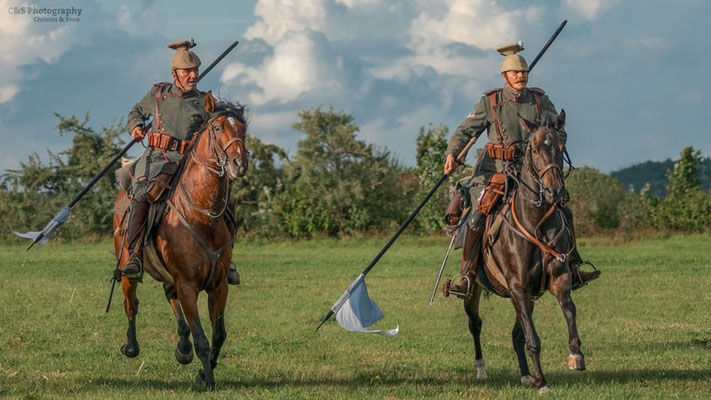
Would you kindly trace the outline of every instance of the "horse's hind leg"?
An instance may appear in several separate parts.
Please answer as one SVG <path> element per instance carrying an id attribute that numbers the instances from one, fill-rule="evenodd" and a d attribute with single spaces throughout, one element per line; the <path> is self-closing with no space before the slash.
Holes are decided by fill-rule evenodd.
<path id="1" fill-rule="evenodd" d="M 192 335 L 193 337 L 195 352 L 201 362 L 203 367 L 196 378 L 197 383 L 203 382 L 209 389 L 214 388 L 215 382 L 213 373 L 209 358 L 210 344 L 201 325 L 197 305 L 198 290 L 194 287 L 189 285 L 182 285 L 178 282 L 176 286 L 178 290 L 178 297 Z"/>
<path id="2" fill-rule="evenodd" d="M 140 348 L 137 341 L 136 330 L 136 316 L 138 312 L 138 305 L 139 303 L 136 294 L 138 282 L 132 281 L 125 277 L 122 277 L 122 288 L 124 295 L 124 307 L 127 317 L 129 325 L 127 331 L 127 342 L 121 346 L 121 353 L 130 358 L 136 357 L 140 352 Z"/>
<path id="3" fill-rule="evenodd" d="M 524 335 L 528 352 L 531 358 L 536 376 L 535 386 L 542 392 L 548 391 L 546 380 L 542 372 L 540 360 L 540 354 L 541 348 L 540 339 L 536 332 L 532 319 L 533 303 L 529 297 L 525 293 L 522 287 L 519 285 L 512 285 L 510 293 L 512 302 L 516 312 L 517 318 Z"/>
<path id="4" fill-rule="evenodd" d="M 194 357 L 193 347 L 190 338 L 190 330 L 186 322 L 179 302 L 177 297 L 177 293 L 174 284 L 164 283 L 164 291 L 167 299 L 174 313 L 177 323 L 179 339 L 175 349 L 175 356 L 178 362 L 185 365 L 191 363 Z"/>
<path id="5" fill-rule="evenodd" d="M 481 335 L 482 321 L 479 314 L 479 305 L 482 289 L 477 283 L 471 283 L 473 284 L 471 299 L 464 301 L 464 309 L 468 316 L 468 321 L 469 329 L 473 337 L 475 350 L 475 366 L 477 370 L 477 379 L 483 380 L 487 378 L 487 375 L 485 369 L 485 361 L 483 357 L 480 336 Z"/>
<path id="6" fill-rule="evenodd" d="M 564 273 L 554 278 L 550 286 L 550 291 L 556 298 L 560 305 L 568 327 L 569 335 L 569 345 L 571 353 L 568 359 L 568 365 L 569 369 L 580 370 L 586 370 L 584 357 L 581 351 L 581 341 L 578 333 L 576 321 L 576 307 L 571 298 L 571 289 L 570 274 Z"/>
<path id="7" fill-rule="evenodd" d="M 215 290 L 208 294 L 208 306 L 213 330 L 212 341 L 212 350 L 210 356 L 211 368 L 215 368 L 217 364 L 217 358 L 226 339 L 226 332 L 224 322 L 224 311 L 226 306 L 226 302 L 228 290 L 227 281 L 223 280 L 222 282 Z"/>

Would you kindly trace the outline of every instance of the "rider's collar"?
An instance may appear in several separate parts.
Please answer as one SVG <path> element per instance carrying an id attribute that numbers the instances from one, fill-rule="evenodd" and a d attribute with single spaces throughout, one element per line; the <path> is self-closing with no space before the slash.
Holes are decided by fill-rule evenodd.
<path id="1" fill-rule="evenodd" d="M 195 89 L 188 91 L 184 91 L 179 85 L 174 82 L 171 89 L 171 94 L 181 98 L 187 98 L 196 96 L 198 93 L 197 86 Z"/>
<path id="2" fill-rule="evenodd" d="M 503 92 L 504 100 L 510 100 L 516 103 L 520 97 L 524 95 L 527 89 L 525 88 L 524 88 L 520 91 L 517 90 L 507 85 L 504 85 Z"/>

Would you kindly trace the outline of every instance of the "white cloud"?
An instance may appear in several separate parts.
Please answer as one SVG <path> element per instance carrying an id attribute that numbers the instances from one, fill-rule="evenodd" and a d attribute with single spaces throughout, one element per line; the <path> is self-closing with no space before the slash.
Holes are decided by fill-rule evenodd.
<path id="1" fill-rule="evenodd" d="M 615 7 L 620 4 L 622 0 L 564 0 L 564 4 L 569 8 L 578 14 L 589 20 L 593 20 L 597 18 L 602 14 Z"/>
<path id="2" fill-rule="evenodd" d="M 223 73 L 222 82 L 234 80 L 242 85 L 252 85 L 258 89 L 250 93 L 248 99 L 251 104 L 260 105 L 273 101 L 286 102 L 295 100 L 301 95 L 308 92 L 341 89 L 343 79 L 343 57 L 332 51 L 327 41 L 318 33 L 305 31 L 287 33 L 275 42 L 272 55 L 266 57 L 261 64 L 253 67 L 240 63 L 228 64 Z"/>
<path id="3" fill-rule="evenodd" d="M 21 89 L 20 83 L 23 77 L 20 67 L 39 61 L 47 63 L 54 63 L 78 39 L 76 23 L 42 22 L 33 22 L 33 15 L 9 13 L 8 10 L 18 5 L 7 0 L 0 0 L 0 54 L 0 61 L 3 66 L 3 72 L 0 76 L 0 104 L 10 101 Z"/>

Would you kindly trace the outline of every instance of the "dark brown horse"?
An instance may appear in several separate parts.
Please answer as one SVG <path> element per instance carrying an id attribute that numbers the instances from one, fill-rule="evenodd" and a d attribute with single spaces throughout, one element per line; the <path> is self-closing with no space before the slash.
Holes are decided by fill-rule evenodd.
<path id="1" fill-rule="evenodd" d="M 548 391 L 546 380 L 541 369 L 540 358 L 541 344 L 533 323 L 534 300 L 547 289 L 554 295 L 561 307 L 568 326 L 570 354 L 568 362 L 569 369 L 584 370 L 585 366 L 576 324 L 576 308 L 571 298 L 571 281 L 568 258 L 575 242 L 573 231 L 568 224 L 563 211 L 567 194 L 564 183 L 563 164 L 564 145 L 555 130 L 563 127 L 566 115 L 562 111 L 552 127 L 538 126 L 518 116 L 520 124 L 530 134 L 517 187 L 513 194 L 498 211 L 503 219 L 497 240 L 492 245 L 485 235 L 483 249 L 474 249 L 471 241 L 465 242 L 463 260 L 469 260 L 472 251 L 483 251 L 487 267 L 479 272 L 477 281 L 487 280 L 488 288 L 503 297 L 510 297 L 516 313 L 516 320 L 512 334 L 513 345 L 519 362 L 522 384 L 534 384 L 541 392 Z M 480 337 L 482 323 L 479 313 L 479 304 L 482 287 L 474 284 L 472 297 L 465 299 L 464 307 L 469 319 L 469 329 L 474 339 L 477 374 L 480 379 L 486 379 Z M 535 380 L 530 375 L 525 349 L 531 357 L 535 374 Z M 498 281 L 490 271 L 500 275 Z M 475 236 L 467 233 L 467 239 Z"/>
<path id="2" fill-rule="evenodd" d="M 187 364 L 193 360 L 193 351 L 190 339 L 192 333 L 196 353 L 203 365 L 196 379 L 211 389 L 215 384 L 213 370 L 226 337 L 224 313 L 228 291 L 227 273 L 231 260 L 236 227 L 226 220 L 224 214 L 228 206 L 229 192 L 232 180 L 245 174 L 248 166 L 248 154 L 245 148 L 246 123 L 241 108 L 227 107 L 207 122 L 202 132 L 198 133 L 184 158 L 174 189 L 167 199 L 167 209 L 146 246 L 145 254 L 150 252 L 148 247 L 152 245 L 158 258 L 167 271 L 161 275 L 148 257 L 144 257 L 145 271 L 163 283 L 165 293 L 177 320 L 179 339 L 174 354 L 180 363 Z M 136 317 L 139 303 L 136 296 L 137 282 L 122 277 L 122 286 L 125 298 L 124 306 L 128 319 L 127 342 L 121 348 L 121 352 L 128 357 L 136 357 L 140 351 L 136 335 Z M 212 326 L 212 348 L 203 330 L 198 313 L 197 298 L 201 291 L 207 291 L 210 321 Z M 120 255 L 120 268 L 130 259 L 126 248 L 121 252 L 122 237 L 120 233 L 115 238 L 116 255 Z M 114 212 L 114 232 L 122 232 L 123 212 Z M 117 199 L 117 210 L 126 196 L 122 191 Z"/>

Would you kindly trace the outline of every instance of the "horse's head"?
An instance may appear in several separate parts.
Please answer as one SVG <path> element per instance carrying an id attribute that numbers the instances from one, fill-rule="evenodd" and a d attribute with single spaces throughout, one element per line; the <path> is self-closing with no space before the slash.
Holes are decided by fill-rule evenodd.
<path id="1" fill-rule="evenodd" d="M 244 108 L 228 105 L 221 107 L 207 123 L 200 137 L 207 140 L 206 144 L 197 143 L 197 150 L 216 165 L 210 167 L 221 177 L 226 173 L 230 180 L 246 174 L 249 162 L 245 143 L 246 137 L 246 121 L 244 115 Z"/>
<path id="2" fill-rule="evenodd" d="M 557 132 L 558 129 L 563 129 L 565 122 L 565 112 L 562 110 L 552 125 L 538 125 L 525 119 L 519 115 L 518 120 L 523 129 L 530 133 L 524 160 L 524 173 L 528 172 L 539 187 L 539 193 L 549 204 L 557 203 L 564 205 L 567 199 L 564 180 L 563 167 L 563 157 L 565 146 Z"/>

